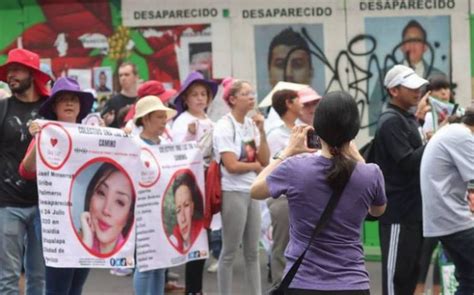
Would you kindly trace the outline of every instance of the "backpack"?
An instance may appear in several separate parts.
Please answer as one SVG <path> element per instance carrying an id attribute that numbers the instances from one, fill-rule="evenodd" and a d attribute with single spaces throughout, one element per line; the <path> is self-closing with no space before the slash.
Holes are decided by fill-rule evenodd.
<path id="1" fill-rule="evenodd" d="M 375 138 L 377 135 L 377 130 L 375 135 L 369 142 L 362 146 L 359 150 L 359 152 L 363 158 L 364 158 L 366 163 L 375 163 Z M 404 117 L 399 115 L 397 111 L 394 110 L 389 108 L 380 114 L 378 121 L 379 122 L 382 118 L 384 115 L 389 114 L 398 116 L 402 117 L 403 120 L 407 125 L 408 123 Z"/>
<path id="2" fill-rule="evenodd" d="M 221 211 L 222 198 L 221 179 L 221 174 L 220 167 L 222 164 L 222 159 L 218 162 L 213 157 L 213 135 L 214 129 L 202 136 L 198 144 L 203 154 L 204 161 L 208 160 L 209 162 L 206 169 L 205 174 L 205 196 L 206 206 L 204 212 L 204 224 L 205 228 L 209 228 L 213 215 Z M 228 117 L 232 124 L 233 134 L 233 140 L 235 143 L 236 133 L 235 125 L 230 117 Z"/>

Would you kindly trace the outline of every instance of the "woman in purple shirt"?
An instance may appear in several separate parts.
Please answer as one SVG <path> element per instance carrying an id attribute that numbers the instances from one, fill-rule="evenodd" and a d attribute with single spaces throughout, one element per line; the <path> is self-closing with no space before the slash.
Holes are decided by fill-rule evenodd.
<path id="1" fill-rule="evenodd" d="M 308 148 L 306 143 L 307 133 L 313 127 L 306 125 L 293 128 L 288 146 L 262 171 L 251 187 L 251 196 L 256 199 L 264 199 L 269 196 L 276 198 L 286 194 L 289 203 L 290 233 L 290 240 L 285 252 L 287 262 L 285 272 L 288 271 L 307 246 L 314 228 L 334 191 L 347 183 L 339 202 L 322 232 L 316 237 L 289 287 L 288 294 L 336 294 L 340 295 L 357 294 L 370 294 L 369 276 L 365 266 L 363 249 L 360 236 L 362 224 L 368 212 L 375 217 L 384 213 L 386 200 L 383 177 L 378 165 L 365 163 L 352 141 L 358 133 L 360 126 L 360 117 L 355 100 L 346 92 L 332 92 L 323 97 L 316 111 L 313 124 L 315 132 L 319 135 L 322 144 L 321 155 L 314 154 L 314 149 Z"/>

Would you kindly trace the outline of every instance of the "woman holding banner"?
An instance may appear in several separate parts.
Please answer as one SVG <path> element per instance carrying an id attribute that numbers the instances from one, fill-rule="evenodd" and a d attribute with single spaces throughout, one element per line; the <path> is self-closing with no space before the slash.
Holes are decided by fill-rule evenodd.
<path id="1" fill-rule="evenodd" d="M 71 123 L 76 123 L 81 121 L 91 110 L 94 99 L 92 94 L 81 91 L 79 85 L 75 80 L 68 78 L 59 78 L 53 86 L 51 95 L 41 106 L 39 112 L 45 119 Z M 46 295 L 59 294 L 77 295 L 82 293 L 82 289 L 89 273 L 89 269 L 83 268 L 58 268 L 46 266 L 45 271 L 46 291 Z M 19 167 L 19 173 L 24 179 L 32 180 L 36 178 L 36 140 L 33 138 L 24 158 Z M 41 126 L 36 122 L 32 122 L 29 128 L 29 131 L 33 137 L 41 131 Z M 41 230 L 38 230 L 38 240 L 41 241 Z M 37 217 L 37 223 L 40 227 L 39 211 Z"/>
<path id="2" fill-rule="evenodd" d="M 179 113 L 172 126 L 172 135 L 174 143 L 181 143 L 189 141 L 200 141 L 207 133 L 212 132 L 214 123 L 209 118 L 206 113 L 207 108 L 217 92 L 218 84 L 213 81 L 205 79 L 203 75 L 199 72 L 193 72 L 188 75 L 176 97 L 175 101 L 175 105 Z M 202 293 L 203 270 L 204 272 L 205 259 L 200 259 L 187 262 L 185 272 L 185 293 L 189 294 Z"/>
<path id="3" fill-rule="evenodd" d="M 138 137 L 147 145 L 159 145 L 161 141 L 160 137 L 166 129 L 166 123 L 176 115 L 176 111 L 163 105 L 163 104 L 159 97 L 150 95 L 142 98 L 136 103 L 135 114 L 133 121 L 137 127 L 142 127 L 142 131 Z M 165 269 L 158 269 L 141 272 L 136 268 L 134 275 L 134 286 L 135 294 L 155 294 L 157 295 L 164 294 L 165 284 Z"/>
<path id="4" fill-rule="evenodd" d="M 226 78 L 223 83 L 224 91 L 223 98 L 230 107 L 232 111 L 217 122 L 213 135 L 214 152 L 216 161 L 224 163 L 221 165 L 222 205 L 221 213 L 222 219 L 222 227 L 223 249 L 219 260 L 218 279 L 219 294 L 232 294 L 233 265 L 236 254 L 241 244 L 243 245 L 245 264 L 247 272 L 247 286 L 249 286 L 249 294 L 261 294 L 261 285 L 259 259 L 260 224 L 261 220 L 259 203 L 250 198 L 250 187 L 257 175 L 268 163 L 269 151 L 264 128 L 264 118 L 260 113 L 250 118 L 246 115 L 255 108 L 255 93 L 250 83 L 245 81 Z M 252 152 L 245 148 L 246 146 L 254 148 Z"/>

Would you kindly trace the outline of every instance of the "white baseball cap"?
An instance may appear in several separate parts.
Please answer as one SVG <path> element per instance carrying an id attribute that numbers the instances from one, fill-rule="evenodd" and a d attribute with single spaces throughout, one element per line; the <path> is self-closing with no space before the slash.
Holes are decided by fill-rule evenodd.
<path id="1" fill-rule="evenodd" d="M 409 67 L 402 65 L 396 65 L 390 69 L 385 76 L 384 82 L 384 86 L 389 89 L 401 85 L 410 89 L 417 89 L 424 85 L 429 83 L 427 80 L 422 78 L 416 74 L 414 70 Z"/>

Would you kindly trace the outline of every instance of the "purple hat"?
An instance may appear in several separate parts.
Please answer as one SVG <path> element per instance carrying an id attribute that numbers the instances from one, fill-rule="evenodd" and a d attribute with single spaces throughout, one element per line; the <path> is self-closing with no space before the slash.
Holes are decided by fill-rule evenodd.
<path id="1" fill-rule="evenodd" d="M 39 113 L 41 115 L 46 119 L 53 120 L 57 118 L 53 110 L 53 106 L 54 102 L 59 94 L 63 92 L 68 92 L 76 94 L 79 98 L 80 102 L 80 110 L 79 114 L 77 118 L 77 122 L 81 122 L 90 112 L 94 101 L 94 98 L 92 94 L 88 92 L 84 92 L 80 90 L 80 86 L 76 80 L 66 77 L 62 77 L 55 82 L 53 87 L 51 96 L 45 100 L 45 102 L 40 106 Z"/>
<path id="2" fill-rule="evenodd" d="M 215 82 L 211 80 L 206 80 L 202 74 L 202 73 L 195 71 L 189 74 L 184 82 L 176 96 L 174 103 L 177 111 L 178 111 L 178 115 L 182 113 L 185 109 L 184 103 L 184 99 L 183 95 L 192 84 L 196 82 L 202 83 L 208 86 L 210 89 L 212 93 L 212 98 L 216 95 L 218 88 L 218 84 Z"/>

